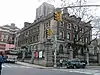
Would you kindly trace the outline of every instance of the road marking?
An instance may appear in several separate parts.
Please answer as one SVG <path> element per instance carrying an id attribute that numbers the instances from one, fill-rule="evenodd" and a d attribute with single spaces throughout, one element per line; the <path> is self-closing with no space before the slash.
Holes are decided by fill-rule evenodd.
<path id="1" fill-rule="evenodd" d="M 70 72 L 81 73 L 86 74 L 99 75 L 100 75 L 100 70 L 96 70 L 86 69 L 51 69 L 54 70 L 63 71 Z"/>
<path id="2" fill-rule="evenodd" d="M 9 64 L 3 64 L 2 67 L 7 68 L 31 68 L 31 67 L 19 65 Z"/>

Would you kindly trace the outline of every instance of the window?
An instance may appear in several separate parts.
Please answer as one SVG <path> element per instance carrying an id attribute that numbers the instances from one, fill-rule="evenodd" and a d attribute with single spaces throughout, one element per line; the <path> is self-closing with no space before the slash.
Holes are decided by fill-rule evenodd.
<path id="1" fill-rule="evenodd" d="M 2 39 L 4 39 L 4 35 L 2 35 Z"/>
<path id="2" fill-rule="evenodd" d="M 46 29 L 45 22 L 44 24 L 44 31 Z"/>
<path id="3" fill-rule="evenodd" d="M 88 38 L 86 38 L 86 43 L 88 43 Z"/>
<path id="4" fill-rule="evenodd" d="M 6 39 L 8 39 L 8 35 L 6 35 Z"/>
<path id="5" fill-rule="evenodd" d="M 84 54 L 84 48 L 81 48 L 81 52 L 80 52 L 83 56 Z"/>
<path id="6" fill-rule="evenodd" d="M 75 25 L 74 29 L 75 27 L 75 31 L 78 31 L 78 27 Z"/>
<path id="7" fill-rule="evenodd" d="M 38 50 L 38 45 L 34 45 L 33 48 L 34 50 Z"/>
<path id="8" fill-rule="evenodd" d="M 71 27 L 71 23 L 69 23 L 69 30 Z"/>
<path id="9" fill-rule="evenodd" d="M 4 35 L 4 38 L 6 38 L 6 35 Z"/>
<path id="10" fill-rule="evenodd" d="M 0 40 L 3 41 L 3 39 Z"/>
<path id="11" fill-rule="evenodd" d="M 36 41 L 38 41 L 38 35 L 36 35 Z"/>
<path id="12" fill-rule="evenodd" d="M 67 25 L 67 29 L 71 29 L 71 23 L 68 23 Z"/>
<path id="13" fill-rule="evenodd" d="M 28 45 L 30 43 L 30 39 L 28 39 Z"/>
<path id="14" fill-rule="evenodd" d="M 44 24 L 44 29 L 48 28 L 49 26 L 50 28 L 50 21 L 49 21 L 45 23 Z"/>
<path id="15" fill-rule="evenodd" d="M 33 30 L 33 34 L 35 31 L 35 27 Z"/>
<path id="16" fill-rule="evenodd" d="M 82 42 L 82 39 L 80 39 L 80 42 Z"/>
<path id="17" fill-rule="evenodd" d="M 29 32 L 30 31 L 26 32 L 25 36 L 28 37 L 29 33 Z"/>
<path id="18" fill-rule="evenodd" d="M 39 31 L 40 30 L 38 25 L 37 30 Z"/>
<path id="19" fill-rule="evenodd" d="M 63 53 L 63 45 L 60 44 L 59 49 L 59 53 Z"/>
<path id="20" fill-rule="evenodd" d="M 60 39 L 64 38 L 64 31 L 63 31 L 59 33 L 59 37 Z"/>
<path id="21" fill-rule="evenodd" d="M 29 36 L 31 34 L 31 30 L 29 30 Z"/>
<path id="22" fill-rule="evenodd" d="M 36 49 L 36 45 L 35 46 L 34 44 L 33 49 Z"/>
<path id="23" fill-rule="evenodd" d="M 59 22 L 60 26 L 64 26 L 64 22 L 60 22 L 60 24 Z"/>
<path id="24" fill-rule="evenodd" d="M 26 38 L 26 43 L 27 45 L 28 41 Z"/>
<path id="25" fill-rule="evenodd" d="M 78 40 L 78 36 L 77 34 L 76 40 Z"/>
<path id="26" fill-rule="evenodd" d="M 80 28 L 80 32 L 82 32 L 82 28 Z"/>
<path id="27" fill-rule="evenodd" d="M 64 26 L 64 22 L 61 22 L 61 26 Z"/>
<path id="28" fill-rule="evenodd" d="M 30 43 L 32 43 L 32 37 L 30 37 Z"/>
<path id="29" fill-rule="evenodd" d="M 84 33 L 84 29 L 82 29 L 82 33 Z"/>
<path id="30" fill-rule="evenodd" d="M 23 41 L 23 44 L 25 44 L 25 41 Z"/>
<path id="31" fill-rule="evenodd" d="M 49 28 L 50 26 L 50 19 L 49 21 Z"/>
<path id="32" fill-rule="evenodd" d="M 82 40 L 83 44 L 84 42 L 84 37 Z"/>
<path id="33" fill-rule="evenodd" d="M 67 33 L 67 39 L 70 40 L 70 33 Z"/>
<path id="34" fill-rule="evenodd" d="M 35 42 L 35 36 L 33 36 L 33 42 Z"/>
<path id="35" fill-rule="evenodd" d="M 38 25 L 35 29 L 35 31 L 37 31 L 38 33 L 39 29 L 39 27 Z"/>

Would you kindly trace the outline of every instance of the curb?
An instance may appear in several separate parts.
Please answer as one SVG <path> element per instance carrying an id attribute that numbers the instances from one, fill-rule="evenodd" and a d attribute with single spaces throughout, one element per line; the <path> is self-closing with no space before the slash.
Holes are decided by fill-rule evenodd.
<path id="1" fill-rule="evenodd" d="M 36 65 L 27 63 L 21 62 L 16 62 L 16 64 L 22 65 L 35 68 L 44 69 L 53 69 L 53 67 L 47 67 Z"/>
<path id="2" fill-rule="evenodd" d="M 59 69 L 53 69 L 57 71 L 62 71 L 75 73 L 85 74 L 94 75 L 100 75 L 100 74 L 99 70 L 91 70 L 85 69 L 87 70 L 81 69 L 75 69 L 77 70 L 73 69 L 66 69 L 68 70 L 63 69 L 57 70 Z"/>
<path id="3" fill-rule="evenodd" d="M 41 66 L 37 65 L 24 62 L 17 61 L 16 64 L 22 65 L 26 66 L 31 67 L 42 69 L 65 69 L 67 68 L 62 68 L 64 67 L 60 68 L 49 67 Z M 92 68 L 90 69 L 96 68 L 100 68 L 100 66 L 86 66 L 86 69 Z"/>

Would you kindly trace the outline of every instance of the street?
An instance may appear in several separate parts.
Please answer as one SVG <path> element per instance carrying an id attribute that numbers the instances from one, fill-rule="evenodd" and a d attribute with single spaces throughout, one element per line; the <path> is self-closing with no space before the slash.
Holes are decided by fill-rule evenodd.
<path id="1" fill-rule="evenodd" d="M 2 75 L 100 75 L 100 72 L 99 74 L 95 73 L 97 74 L 88 74 L 92 72 L 93 72 L 93 70 L 90 70 L 84 69 L 85 72 L 86 70 L 88 73 L 84 72 L 86 73 L 79 72 L 83 70 L 83 69 L 81 70 L 79 69 L 42 69 L 30 67 L 16 64 L 3 64 L 3 66 Z M 97 73 L 97 70 L 94 71 L 94 73 L 96 71 Z M 89 72 L 87 71 L 89 71 L 91 72 Z"/>

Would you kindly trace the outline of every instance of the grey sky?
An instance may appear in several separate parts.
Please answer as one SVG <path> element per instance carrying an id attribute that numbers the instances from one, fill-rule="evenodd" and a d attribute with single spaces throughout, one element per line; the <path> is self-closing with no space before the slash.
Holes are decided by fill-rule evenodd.
<path id="1" fill-rule="evenodd" d="M 43 3 L 43 0 L 39 2 L 39 0 L 0 0 L 0 26 L 7 24 L 14 23 L 20 28 L 22 28 L 24 26 L 24 22 L 33 22 L 35 18 L 35 13 L 36 15 L 35 11 L 36 13 L 36 8 Z M 100 0 L 88 0 L 88 3 L 91 4 L 100 4 Z M 57 7 L 61 5 L 61 4 L 60 0 L 56 0 L 55 2 L 49 2 L 53 4 Z M 100 6 L 98 10 L 97 8 L 96 14 L 99 15 L 100 10 Z M 50 1 L 52 0 L 48 0 Z"/>

